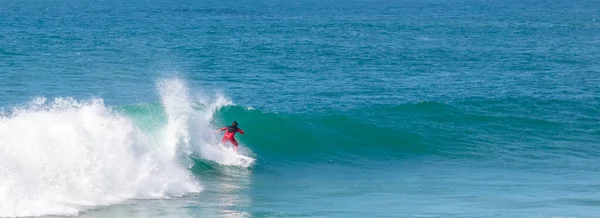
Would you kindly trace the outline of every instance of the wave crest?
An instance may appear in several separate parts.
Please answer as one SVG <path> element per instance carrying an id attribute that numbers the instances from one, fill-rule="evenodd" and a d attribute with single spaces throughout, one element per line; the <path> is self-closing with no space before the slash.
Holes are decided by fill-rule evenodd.
<path id="1" fill-rule="evenodd" d="M 250 166 L 255 159 L 239 154 L 235 154 L 219 143 L 210 123 L 214 112 L 223 106 L 233 104 L 224 97 L 218 95 L 214 100 L 196 103 L 190 96 L 186 83 L 182 80 L 175 78 L 159 80 L 156 85 L 161 98 L 161 108 L 149 114 L 135 115 L 135 111 L 146 106 L 136 106 L 132 109 L 112 108 L 104 104 L 102 98 L 80 101 L 70 98 L 58 98 L 51 100 L 36 98 L 27 105 L 0 114 L 0 190 L 0 217 L 55 215 L 75 215 L 87 208 L 121 202 L 129 199 L 160 198 L 184 195 L 202 191 L 199 175 L 192 175 L 189 171 L 193 164 L 192 158 L 198 157 L 225 165 Z M 153 128 L 147 129 L 142 123 L 148 124 Z"/>

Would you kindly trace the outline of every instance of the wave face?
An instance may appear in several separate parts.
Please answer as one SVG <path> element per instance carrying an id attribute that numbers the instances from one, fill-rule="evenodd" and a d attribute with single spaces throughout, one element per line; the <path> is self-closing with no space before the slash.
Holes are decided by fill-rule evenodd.
<path id="1" fill-rule="evenodd" d="M 178 79 L 166 79 L 157 81 L 157 88 L 161 98 L 161 104 L 128 106 L 112 108 L 104 104 L 102 98 L 80 101 L 69 98 L 57 98 L 52 100 L 38 98 L 26 105 L 4 112 L 0 120 L 0 202 L 0 217 L 55 215 L 75 215 L 88 208 L 122 202 L 131 199 L 161 198 L 185 195 L 202 191 L 201 178 L 188 172 L 194 162 L 193 157 L 226 165 L 250 166 L 254 159 L 238 154 L 232 154 L 227 147 L 218 144 L 210 123 L 214 110 L 232 103 L 219 96 L 211 102 L 205 101 L 198 105 L 189 97 L 186 83 Z"/>
<path id="2" fill-rule="evenodd" d="M 278 164 L 302 164 L 297 160 L 308 159 L 329 162 L 342 161 L 360 164 L 365 158 L 380 160 L 433 157 L 486 163 L 493 162 L 504 165 L 527 164 L 538 161 L 535 156 L 544 155 L 552 157 L 558 149 L 563 155 L 572 154 L 578 157 L 585 156 L 593 156 L 596 150 L 590 138 L 597 133 L 598 118 L 593 115 L 599 113 L 595 102 L 556 100 L 522 99 L 507 98 L 505 99 L 469 99 L 452 102 L 423 102 L 394 105 L 375 105 L 360 110 L 340 112 L 336 115 L 332 114 L 276 114 L 234 106 L 223 107 L 216 115 L 219 119 L 228 120 L 236 119 L 248 134 L 240 140 L 249 145 L 262 161 L 272 161 Z M 523 142 L 531 142 L 529 146 L 523 147 Z M 564 146 L 574 143 L 578 146 Z"/>

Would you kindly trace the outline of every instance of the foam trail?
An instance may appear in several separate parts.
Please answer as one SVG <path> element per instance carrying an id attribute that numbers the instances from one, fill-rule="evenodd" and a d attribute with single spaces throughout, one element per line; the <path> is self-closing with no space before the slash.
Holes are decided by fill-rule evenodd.
<path id="1" fill-rule="evenodd" d="M 41 98 L 34 101 L 27 107 L 13 110 L 9 116 L 0 117 L 0 217 L 10 217 L 52 215 L 75 215 L 89 207 L 117 203 L 128 199 L 143 198 L 158 198 L 172 196 L 180 196 L 188 193 L 201 191 L 202 187 L 192 179 L 188 172 L 173 155 L 179 142 L 185 140 L 185 135 L 167 128 L 160 143 L 156 143 L 151 136 L 146 135 L 137 129 L 128 118 L 115 113 L 100 100 L 81 101 L 59 98 L 49 102 Z M 170 123 L 166 125 L 180 125 Z"/>

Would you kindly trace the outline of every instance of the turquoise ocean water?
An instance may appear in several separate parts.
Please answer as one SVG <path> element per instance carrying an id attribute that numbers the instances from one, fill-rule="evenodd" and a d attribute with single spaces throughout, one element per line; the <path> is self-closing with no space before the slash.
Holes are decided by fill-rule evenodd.
<path id="1" fill-rule="evenodd" d="M 600 217 L 600 2 L 590 0 L 560 1 L 416 0 L 286 1 L 100 0 L 0 0 L 0 217 L 54 216 L 107 217 Z M 213 131 L 236 120 L 246 134 L 236 136 L 241 144 L 240 153 L 234 153 L 229 145 L 220 145 L 220 134 Z"/>

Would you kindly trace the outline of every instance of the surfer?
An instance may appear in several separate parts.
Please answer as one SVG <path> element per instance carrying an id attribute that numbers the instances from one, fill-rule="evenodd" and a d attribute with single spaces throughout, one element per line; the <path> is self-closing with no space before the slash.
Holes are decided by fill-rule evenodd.
<path id="1" fill-rule="evenodd" d="M 216 131 L 226 131 L 223 137 L 222 142 L 223 143 L 227 142 L 227 141 L 233 144 L 235 147 L 234 146 L 235 151 L 237 151 L 238 143 L 235 139 L 234 136 L 236 132 L 239 132 L 240 134 L 244 134 L 243 130 L 242 130 L 236 126 L 238 126 L 238 123 L 235 121 L 233 121 L 232 125 L 221 128 L 218 130 Z"/>

